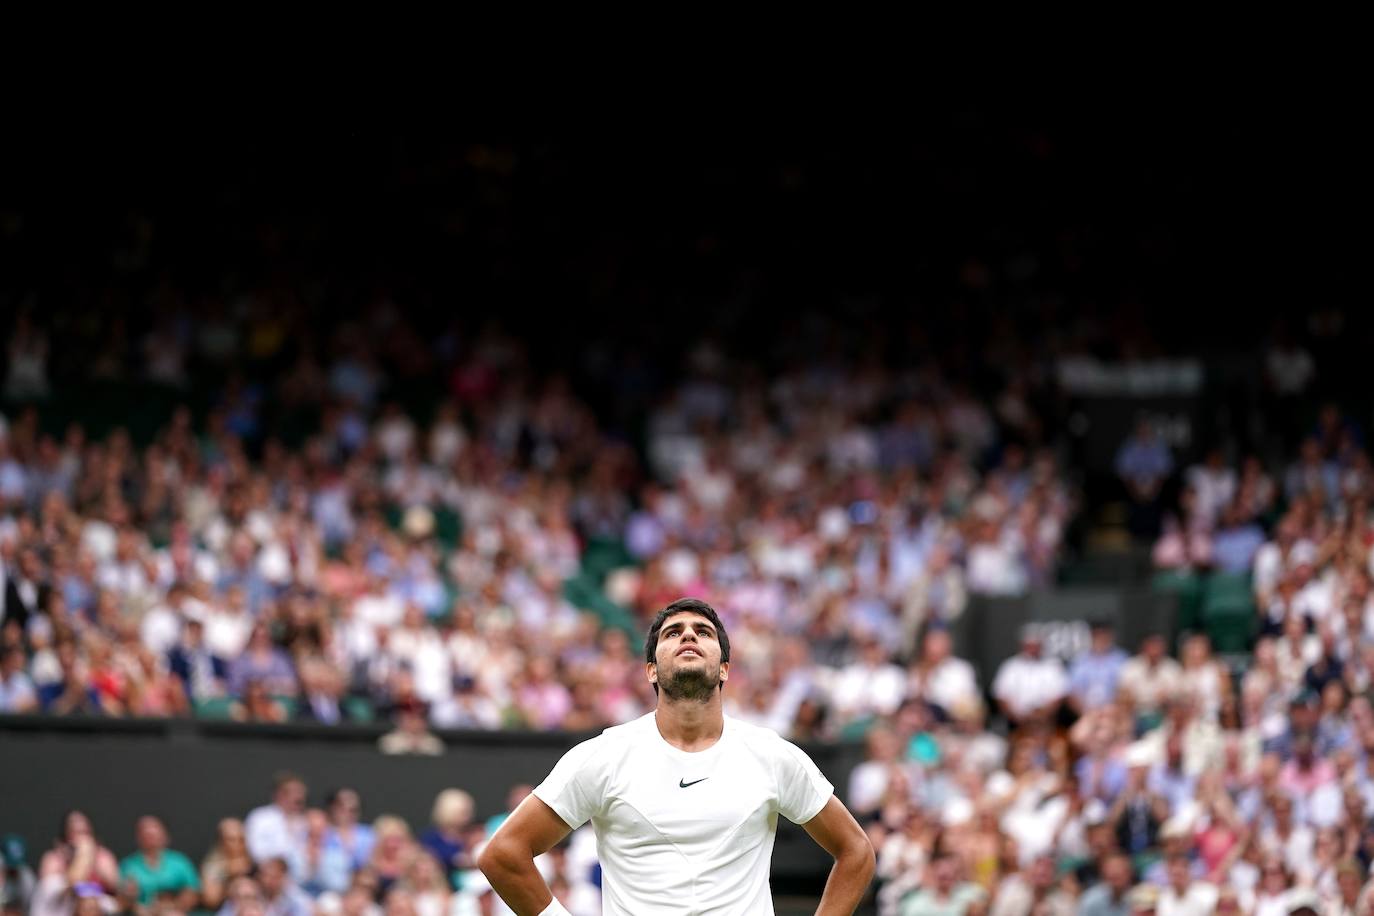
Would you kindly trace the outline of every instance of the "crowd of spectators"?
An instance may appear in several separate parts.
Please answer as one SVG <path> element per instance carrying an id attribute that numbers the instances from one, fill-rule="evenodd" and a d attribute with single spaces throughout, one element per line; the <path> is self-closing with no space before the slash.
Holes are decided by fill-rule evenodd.
<path id="1" fill-rule="evenodd" d="M 1036 413 L 1014 385 L 993 408 L 938 375 L 836 359 L 781 372 L 766 382 L 705 340 L 689 350 L 682 378 L 648 411 L 639 449 L 610 433 L 565 378 L 531 372 L 521 342 L 492 329 L 466 343 L 428 417 L 388 398 L 387 363 L 364 328 L 344 325 L 332 337 L 332 360 L 319 360 L 307 349 L 283 372 L 260 384 L 232 372 L 203 415 L 177 406 L 142 443 L 120 426 L 97 438 L 75 423 L 49 431 L 39 402 L 0 419 L 0 711 L 125 716 L 227 715 L 249 721 L 396 719 L 391 749 L 433 753 L 443 746 L 422 727 L 594 729 L 647 710 L 652 698 L 634 663 L 641 622 L 676 596 L 699 594 L 721 607 L 747 661 L 729 700 L 734 710 L 790 733 L 830 737 L 896 707 L 907 693 L 904 665 L 924 627 L 953 622 L 973 594 L 1016 595 L 1052 580 L 1074 500 L 1051 449 L 1035 444 Z M 244 321 L 187 337 L 187 348 L 229 338 L 234 350 L 272 334 L 251 309 Z M 317 421 L 290 447 L 263 427 L 296 408 Z M 440 351 L 401 333 L 405 362 Z M 19 341 L 42 337 L 21 315 Z M 178 336 L 172 327 L 150 342 L 160 348 Z M 373 329 L 405 319 L 378 313 Z"/>
<path id="2" fill-rule="evenodd" d="M 473 799 L 461 789 L 444 789 L 435 799 L 429 826 L 418 832 L 405 820 L 389 813 L 365 818 L 361 794 L 348 786 L 331 789 L 317 808 L 308 805 L 307 785 L 295 774 L 283 772 L 277 776 L 270 801 L 240 816 L 227 816 L 218 823 L 214 844 L 196 862 L 177 848 L 159 816 L 140 816 L 127 839 L 97 834 L 88 815 L 74 809 L 61 817 L 61 830 L 48 849 L 31 858 L 25 839 L 11 833 L 3 840 L 4 870 L 0 875 L 0 911 L 7 916 L 101 916 L 118 912 L 132 916 L 168 916 L 196 912 L 230 916 L 496 916 L 510 913 L 474 865 L 482 844 L 531 788 L 520 784 L 510 790 L 507 812 L 475 820 Z M 575 832 L 535 862 L 559 898 L 578 916 L 600 914 L 600 873 L 595 858 L 595 842 L 589 827 Z M 119 857 L 105 842 L 128 854 Z"/>

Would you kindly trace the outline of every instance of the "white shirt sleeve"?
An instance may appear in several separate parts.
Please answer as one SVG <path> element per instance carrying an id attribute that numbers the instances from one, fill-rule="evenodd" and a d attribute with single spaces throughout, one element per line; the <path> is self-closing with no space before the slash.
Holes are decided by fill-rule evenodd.
<path id="1" fill-rule="evenodd" d="M 779 737 L 777 768 L 779 812 L 796 824 L 803 824 L 815 817 L 828 802 L 835 789 L 810 758 L 799 747 Z"/>
<path id="2" fill-rule="evenodd" d="M 604 755 L 600 753 L 605 743 L 604 738 L 599 736 L 577 744 L 563 756 L 543 782 L 533 790 L 533 794 L 548 805 L 573 829 L 580 827 L 599 811 L 606 799 L 603 789 L 605 782 Z"/>

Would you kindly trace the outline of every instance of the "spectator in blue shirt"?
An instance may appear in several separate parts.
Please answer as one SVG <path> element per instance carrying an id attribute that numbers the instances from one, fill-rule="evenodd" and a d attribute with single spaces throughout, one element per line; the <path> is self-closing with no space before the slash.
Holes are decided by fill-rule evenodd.
<path id="1" fill-rule="evenodd" d="M 1133 436 L 1122 445 L 1116 456 L 1115 469 L 1122 481 L 1132 509 L 1128 526 L 1139 537 L 1153 538 L 1158 532 L 1161 489 L 1175 467 L 1168 447 L 1147 420 L 1140 420 Z"/>
<path id="2" fill-rule="evenodd" d="M 1070 667 L 1070 686 L 1069 703 L 1078 714 L 1113 703 L 1116 697 L 1118 681 L 1121 669 L 1128 657 L 1124 650 L 1115 645 L 1115 636 L 1112 624 L 1106 621 L 1097 621 L 1091 624 L 1092 634 L 1091 649 L 1075 658 Z"/>
<path id="3" fill-rule="evenodd" d="M 1256 554 L 1265 541 L 1264 532 L 1254 520 L 1247 518 L 1241 506 L 1233 504 L 1224 510 L 1217 530 L 1213 538 L 1213 560 L 1217 570 L 1230 574 L 1248 574 L 1251 570 Z"/>

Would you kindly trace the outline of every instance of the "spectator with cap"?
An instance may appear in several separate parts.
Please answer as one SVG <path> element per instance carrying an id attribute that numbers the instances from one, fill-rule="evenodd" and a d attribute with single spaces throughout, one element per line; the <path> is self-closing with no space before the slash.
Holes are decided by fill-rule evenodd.
<path id="1" fill-rule="evenodd" d="M 196 869 L 185 855 L 168 847 L 168 834 L 161 820 L 154 816 L 144 816 L 138 820 L 136 828 L 137 852 L 125 858 L 120 865 L 120 877 L 136 882 L 138 903 L 147 906 L 164 895 L 169 895 L 181 912 L 189 912 L 199 897 L 200 883 Z"/>
<path id="2" fill-rule="evenodd" d="M 1016 726 L 1052 724 L 1068 691 L 1069 683 L 1062 664 L 1057 659 L 1043 656 L 1043 643 L 1038 631 L 1029 625 L 1022 631 L 1020 652 L 1004 661 L 999 669 L 992 686 L 992 692 L 1002 713 Z"/>

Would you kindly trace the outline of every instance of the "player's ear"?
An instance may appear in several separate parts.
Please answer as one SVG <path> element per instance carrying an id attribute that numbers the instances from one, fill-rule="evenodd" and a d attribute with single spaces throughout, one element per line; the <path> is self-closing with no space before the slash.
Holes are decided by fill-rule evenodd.
<path id="1" fill-rule="evenodd" d="M 720 681 L 723 683 L 728 680 L 730 664 L 729 662 L 722 662 L 720 665 Z"/>
<path id="2" fill-rule="evenodd" d="M 657 668 L 656 663 L 651 662 L 646 663 L 645 670 L 647 680 L 652 684 L 657 682 Z"/>

